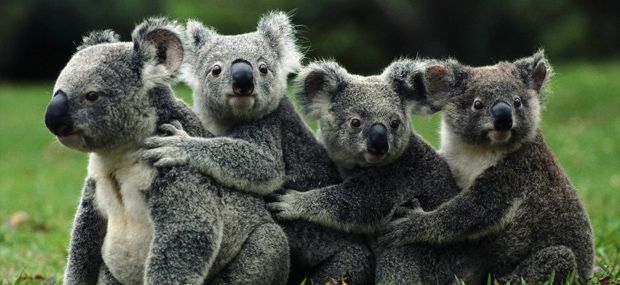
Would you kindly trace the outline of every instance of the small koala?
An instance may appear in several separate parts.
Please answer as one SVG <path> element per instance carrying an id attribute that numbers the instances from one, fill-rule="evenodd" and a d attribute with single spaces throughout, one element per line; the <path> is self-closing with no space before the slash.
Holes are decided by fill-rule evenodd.
<path id="1" fill-rule="evenodd" d="M 210 284 L 281 284 L 286 283 L 290 259 L 286 235 L 267 211 L 262 197 L 225 188 L 210 178 L 185 166 L 155 168 L 140 159 L 143 141 L 161 131 L 179 135 L 177 128 L 182 128 L 191 136 L 210 136 L 194 112 L 174 95 L 169 83 L 177 74 L 185 53 L 183 28 L 174 22 L 161 18 L 151 18 L 137 26 L 132 35 L 133 42 L 119 42 L 119 37 L 112 31 L 94 32 L 86 38 L 56 80 L 53 97 L 46 110 L 45 124 L 64 146 L 90 154 L 88 173 L 75 219 L 70 243 L 68 263 L 64 279 L 65 284 Z M 177 122 L 179 126 L 175 129 L 169 123 Z"/>
<path id="2" fill-rule="evenodd" d="M 462 191 L 452 199 L 433 210 L 410 210 L 404 217 L 390 222 L 380 234 L 379 240 L 382 244 L 395 246 L 413 243 L 425 245 L 415 254 L 411 254 L 409 264 L 416 275 L 407 281 L 413 283 L 452 283 L 455 275 L 469 282 L 485 281 L 488 273 L 501 280 L 517 283 L 522 278 L 529 283 L 544 282 L 554 270 L 556 281 L 564 280 L 571 271 L 584 280 L 592 276 L 594 251 L 591 224 L 577 192 L 544 141 L 540 128 L 540 112 L 544 86 L 551 74 L 551 68 L 542 51 L 530 57 L 483 67 L 468 67 L 453 60 L 437 61 L 426 79 L 429 91 L 426 106 L 443 110 L 440 153 L 446 159 Z"/>
<path id="3" fill-rule="evenodd" d="M 222 184 L 238 190 L 265 196 L 282 187 L 303 190 L 336 183 L 340 179 L 337 170 L 306 124 L 302 120 L 287 97 L 287 76 L 301 66 L 300 61 L 302 57 L 295 42 L 294 29 L 287 15 L 280 12 L 271 12 L 259 21 L 257 31 L 238 35 L 220 35 L 214 30 L 194 21 L 187 22 L 187 34 L 190 51 L 184 78 L 193 89 L 194 109 L 205 127 L 217 136 L 212 138 L 174 136 L 149 138 L 146 143 L 147 148 L 143 158 L 158 167 L 186 164 Z M 339 278 L 346 273 L 350 274 L 354 283 L 364 284 L 370 281 L 372 254 L 361 237 L 340 232 L 302 221 L 286 221 L 281 223 L 288 237 L 292 263 L 290 283 L 299 284 L 304 275 L 308 273 L 308 282 L 325 283 L 328 278 Z"/>
<path id="4" fill-rule="evenodd" d="M 410 114 L 425 97 L 425 90 L 420 79 L 424 74 L 425 61 L 402 59 L 394 62 L 385 69 L 382 74 L 367 77 L 350 74 L 335 62 L 318 61 L 310 64 L 302 70 L 297 78 L 297 95 L 306 117 L 319 121 L 319 139 L 342 174 L 343 182 L 302 192 L 288 189 L 274 193 L 273 202 L 268 206 L 279 219 L 300 219 L 345 231 L 366 234 L 374 234 L 378 227 L 389 221 L 395 211 L 400 210 L 400 206 L 415 199 L 424 210 L 432 210 L 455 195 L 459 190 L 447 164 L 428 143 L 412 131 Z M 376 279 L 378 283 L 392 280 L 391 275 L 400 275 L 398 271 L 378 265 Z M 379 248 L 377 260 L 393 260 L 397 256 L 385 256 Z M 407 245 L 398 249 L 407 252 Z"/>

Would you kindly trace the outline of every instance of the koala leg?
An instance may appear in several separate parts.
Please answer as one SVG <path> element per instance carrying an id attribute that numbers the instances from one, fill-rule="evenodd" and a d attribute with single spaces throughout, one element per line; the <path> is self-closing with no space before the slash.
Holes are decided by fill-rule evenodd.
<path id="1" fill-rule="evenodd" d="M 109 268 L 104 264 L 106 263 L 102 263 L 100 268 L 98 280 L 97 284 L 106 285 L 122 285 L 122 283 L 117 280 L 112 274 L 109 270 Z"/>
<path id="2" fill-rule="evenodd" d="M 565 246 L 552 246 L 541 249 L 529 257 L 521 262 L 511 274 L 504 278 L 500 278 L 500 280 L 510 280 L 512 284 L 517 284 L 522 277 L 527 283 L 532 283 L 534 284 L 541 283 L 549 279 L 552 271 L 555 271 L 555 284 L 562 284 L 570 272 L 576 272 L 577 265 L 575 256 L 571 249 Z"/>
<path id="3" fill-rule="evenodd" d="M 248 238 L 243 245 L 238 254 L 209 284 L 286 284 L 290 265 L 289 248 L 287 238 L 282 229 L 277 224 L 264 224 L 256 229 Z"/>
<path id="4" fill-rule="evenodd" d="M 364 241 L 359 236 L 343 233 L 308 222 L 296 220 L 297 221 L 285 221 L 280 223 L 288 237 L 291 250 L 291 270 L 288 284 L 300 284 L 304 278 L 308 278 L 304 284 L 325 284 L 329 278 L 338 280 L 346 274 L 351 277 L 350 284 L 371 284 L 374 276 L 374 256 Z"/>
<path id="5" fill-rule="evenodd" d="M 411 244 L 400 247 L 381 250 L 377 257 L 376 277 L 375 284 L 454 284 L 457 277 L 469 284 L 482 284 L 486 279 L 485 266 L 480 263 L 481 258 L 477 258 L 475 251 L 475 247 L 465 243 L 459 243 L 442 246 L 425 244 Z"/>

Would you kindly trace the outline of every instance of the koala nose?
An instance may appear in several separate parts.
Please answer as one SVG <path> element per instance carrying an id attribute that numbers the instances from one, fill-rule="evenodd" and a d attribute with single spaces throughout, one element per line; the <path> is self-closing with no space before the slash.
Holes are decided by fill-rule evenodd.
<path id="1" fill-rule="evenodd" d="M 491 114 L 494 120 L 494 128 L 498 131 L 506 131 L 512 128 L 513 121 L 512 118 L 512 111 L 510 106 L 506 103 L 502 101 L 498 101 L 492 106 L 491 110 Z"/>
<path id="2" fill-rule="evenodd" d="M 382 155 L 386 153 L 389 149 L 387 129 L 384 125 L 379 123 L 374 123 L 371 127 L 368 133 L 367 148 L 368 152 L 375 154 Z"/>
<path id="3" fill-rule="evenodd" d="M 63 91 L 59 90 L 54 95 L 50 103 L 48 104 L 45 115 L 45 123 L 47 127 L 51 132 L 57 136 L 63 136 L 68 134 L 72 131 L 73 127 L 73 123 L 69 114 L 69 101 L 66 95 Z"/>
<path id="4" fill-rule="evenodd" d="M 234 61 L 231 67 L 232 83 L 234 94 L 240 96 L 247 96 L 252 94 L 254 88 L 253 75 L 253 70 L 251 65 L 248 61 L 238 59 Z"/>

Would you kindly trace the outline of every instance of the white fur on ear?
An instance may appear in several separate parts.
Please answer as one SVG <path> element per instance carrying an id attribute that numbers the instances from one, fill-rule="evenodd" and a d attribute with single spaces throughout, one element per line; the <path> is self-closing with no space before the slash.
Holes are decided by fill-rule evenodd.
<path id="1" fill-rule="evenodd" d="M 188 20 L 186 27 L 187 48 L 184 63 L 181 69 L 181 77 L 192 89 L 196 90 L 200 85 L 200 79 L 196 75 L 201 73 L 193 69 L 200 65 L 195 64 L 198 60 L 198 56 L 200 53 L 200 49 L 205 46 L 210 46 L 219 35 L 214 28 L 205 26 L 200 22 L 196 20 Z"/>
<path id="2" fill-rule="evenodd" d="M 297 98 L 302 108 L 303 113 L 308 119 L 315 120 L 327 114 L 331 105 L 331 96 L 345 85 L 345 77 L 349 73 L 335 62 L 321 61 L 317 61 L 310 64 L 302 69 L 295 80 L 297 88 Z"/>
<path id="3" fill-rule="evenodd" d="M 143 80 L 148 84 L 166 83 L 176 77 L 180 70 L 185 54 L 185 35 L 183 27 L 176 22 L 163 18 L 149 18 L 135 28 L 132 34 L 134 49 L 139 55 L 144 63 L 142 74 Z"/>
<path id="4" fill-rule="evenodd" d="M 295 29 L 288 15 L 282 12 L 271 12 L 261 18 L 257 27 L 258 32 L 264 36 L 271 46 L 277 53 L 285 75 L 297 72 L 301 67 L 301 60 L 303 56 L 296 43 L 295 34 Z"/>
<path id="5" fill-rule="evenodd" d="M 540 92 L 553 73 L 553 70 L 546 58 L 543 50 L 539 50 L 533 55 L 529 57 L 520 59 L 515 61 L 514 63 L 518 71 L 521 78 L 526 85 L 538 92 Z"/>
<path id="6" fill-rule="evenodd" d="M 82 43 L 77 49 L 78 51 L 91 46 L 103 43 L 112 43 L 119 42 L 119 38 L 120 38 L 118 34 L 111 30 L 107 29 L 107 30 L 98 31 L 94 31 L 90 33 L 82 38 Z"/>

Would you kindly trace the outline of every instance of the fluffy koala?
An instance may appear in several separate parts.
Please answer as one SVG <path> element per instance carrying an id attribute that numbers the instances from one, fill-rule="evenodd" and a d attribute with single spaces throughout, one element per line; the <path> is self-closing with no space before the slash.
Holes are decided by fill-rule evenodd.
<path id="1" fill-rule="evenodd" d="M 205 138 L 173 136 L 149 138 L 144 158 L 160 167 L 181 164 L 187 164 L 222 184 L 244 191 L 262 195 L 269 194 L 282 187 L 304 190 L 336 183 L 339 179 L 338 172 L 307 126 L 295 111 L 287 96 L 287 75 L 300 67 L 301 54 L 295 44 L 294 29 L 287 15 L 279 12 L 274 12 L 263 17 L 258 24 L 257 31 L 238 35 L 221 35 L 197 22 L 191 20 L 187 25 L 188 41 L 192 51 L 189 58 L 185 79 L 193 89 L 194 107 L 204 126 L 218 136 L 214 138 Z M 291 249 L 292 269 L 295 273 L 290 282 L 299 284 L 304 274 L 309 274 L 309 280 L 323 284 L 327 278 L 337 278 L 348 272 L 353 278 L 353 282 L 363 284 L 370 278 L 371 254 L 360 237 L 339 232 L 301 221 L 281 222 L 288 237 Z"/>
<path id="2" fill-rule="evenodd" d="M 530 57 L 511 62 L 501 62 L 496 65 L 476 68 L 462 65 L 452 60 L 437 63 L 427 81 L 430 90 L 427 105 L 443 109 L 441 136 L 441 154 L 447 161 L 462 191 L 456 196 L 433 211 L 410 210 L 405 217 L 391 222 L 382 233 L 380 241 L 385 244 L 398 245 L 410 243 L 437 244 L 436 250 L 423 249 L 411 255 L 411 267 L 418 275 L 408 282 L 423 283 L 429 282 L 450 283 L 456 275 L 472 282 L 484 280 L 489 272 L 497 278 L 516 283 L 522 278 L 531 284 L 546 280 L 554 270 L 557 280 L 565 279 L 570 272 L 575 272 L 579 278 L 588 278 L 592 275 L 594 253 L 591 224 L 577 193 L 546 144 L 539 128 L 542 89 L 552 70 L 541 51 Z M 461 244 L 458 250 L 447 250 L 451 244 Z"/>
<path id="3" fill-rule="evenodd" d="M 157 18 L 148 20 L 136 27 L 132 35 L 133 42 L 119 42 L 116 34 L 111 31 L 96 32 L 85 38 L 83 44 L 61 72 L 54 88 L 54 95 L 46 111 L 45 120 L 47 126 L 63 145 L 90 154 L 87 178 L 74 222 L 64 283 L 69 284 L 202 284 L 206 282 L 213 284 L 280 284 L 287 281 L 289 254 L 286 236 L 267 211 L 262 197 L 228 189 L 209 178 L 184 166 L 157 169 L 142 161 L 140 151 L 144 140 L 158 133 L 158 129 L 168 132 L 179 132 L 165 123 L 177 122 L 192 136 L 208 136 L 195 113 L 181 101 L 175 98 L 169 84 L 181 65 L 184 56 L 183 29 L 174 22 Z"/>
<path id="4" fill-rule="evenodd" d="M 422 138 L 412 132 L 410 121 L 410 113 L 425 96 L 423 87 L 419 82 L 424 73 L 424 62 L 404 59 L 396 61 L 386 68 L 381 75 L 365 77 L 351 74 L 334 62 L 314 62 L 301 71 L 297 79 L 298 87 L 298 97 L 304 112 L 309 119 L 318 119 L 320 128 L 319 137 L 330 157 L 338 167 L 343 178 L 343 182 L 302 192 L 291 190 L 278 191 L 269 207 L 280 219 L 300 219 L 346 231 L 369 234 L 373 234 L 378 227 L 388 221 L 399 206 L 416 198 L 422 208 L 428 210 L 436 208 L 459 191 L 447 164 Z M 383 267 L 380 262 L 377 271 L 377 282 L 385 282 L 402 273 L 387 266 Z M 386 256 L 379 249 L 378 260 L 394 261 L 395 256 Z M 405 246 L 398 249 L 405 252 L 409 249 Z"/>

